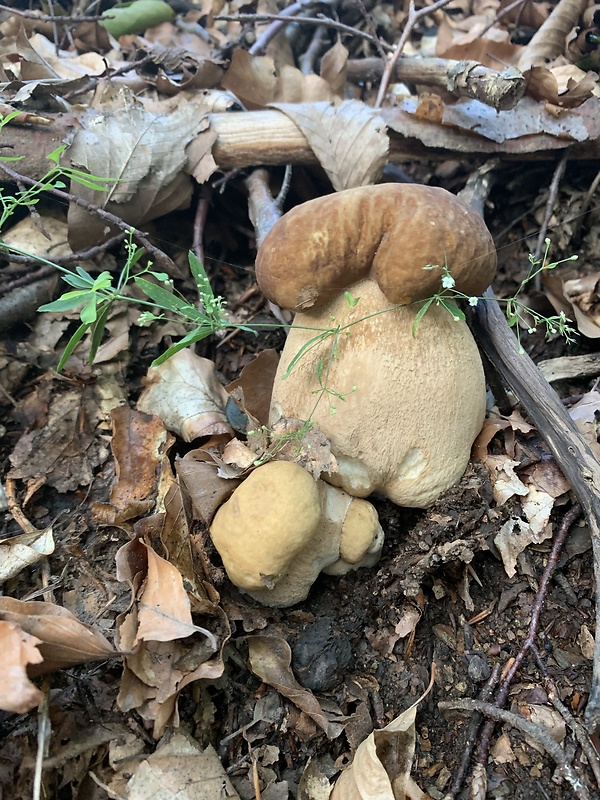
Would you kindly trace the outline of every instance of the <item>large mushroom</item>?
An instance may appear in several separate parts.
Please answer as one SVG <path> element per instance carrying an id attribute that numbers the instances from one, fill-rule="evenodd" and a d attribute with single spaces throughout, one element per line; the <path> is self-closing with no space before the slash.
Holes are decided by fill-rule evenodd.
<path id="1" fill-rule="evenodd" d="M 440 289 L 442 270 L 424 268 L 430 264 L 448 268 L 458 290 L 470 296 L 478 295 L 492 282 L 497 262 L 492 239 L 480 215 L 445 190 L 417 185 L 389 184 L 348 190 L 304 203 L 283 216 L 264 239 L 257 256 L 257 280 L 265 295 L 277 305 L 299 311 L 284 348 L 273 391 L 271 423 L 281 416 L 310 419 L 330 440 L 340 471 L 322 477 L 357 498 L 379 492 L 401 506 L 426 507 L 460 479 L 466 467 L 472 443 L 481 428 L 485 411 L 485 380 L 478 350 L 466 324 L 453 318 L 444 308 L 432 305 L 421 320 L 413 337 L 413 325 L 422 301 Z M 319 331 L 338 327 L 342 334 L 309 346 L 284 380 L 289 364 Z"/>
<path id="2" fill-rule="evenodd" d="M 322 481 L 315 481 L 307 471 L 297 464 L 284 461 L 273 461 L 256 468 L 217 512 L 210 529 L 212 540 L 221 557 L 228 576 L 235 585 L 265 605 L 283 607 L 295 604 L 305 599 L 312 585 L 321 571 L 338 574 L 364 566 L 372 566 L 377 562 L 383 543 L 383 533 L 375 510 L 372 505 Z"/>

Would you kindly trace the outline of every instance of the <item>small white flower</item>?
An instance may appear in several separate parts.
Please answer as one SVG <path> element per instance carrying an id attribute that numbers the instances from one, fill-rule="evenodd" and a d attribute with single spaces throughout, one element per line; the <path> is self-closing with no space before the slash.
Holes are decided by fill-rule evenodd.
<path id="1" fill-rule="evenodd" d="M 453 277 L 449 274 L 447 274 L 443 276 L 442 281 L 442 287 L 446 289 L 452 289 L 455 285 L 455 281 Z"/>
<path id="2" fill-rule="evenodd" d="M 561 322 L 565 322 L 568 320 L 564 311 L 560 311 L 559 318 Z"/>
<path id="3" fill-rule="evenodd" d="M 477 306 L 479 297 L 469 297 L 469 305 L 474 307 Z"/>

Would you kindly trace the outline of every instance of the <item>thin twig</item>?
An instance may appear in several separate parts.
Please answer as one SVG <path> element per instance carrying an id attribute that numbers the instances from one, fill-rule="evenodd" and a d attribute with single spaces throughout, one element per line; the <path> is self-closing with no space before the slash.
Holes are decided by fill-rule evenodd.
<path id="1" fill-rule="evenodd" d="M 280 13 L 280 19 L 272 22 L 263 32 L 256 41 L 249 51 L 251 55 L 263 55 L 271 41 L 288 25 L 292 22 L 294 17 L 300 12 L 316 4 L 316 0 L 298 0 Z"/>
<path id="2" fill-rule="evenodd" d="M 410 1 L 408 18 L 398 43 L 391 57 L 386 63 L 375 104 L 375 108 L 381 107 L 396 64 L 405 47 L 411 32 L 418 21 L 429 14 L 442 8 L 448 4 L 451 0 L 440 0 L 415 12 L 414 4 L 414 0 Z"/>
<path id="3" fill-rule="evenodd" d="M 5 11 L 21 17 L 41 22 L 50 22 L 71 23 L 76 24 L 87 21 L 92 22 L 103 20 L 113 19 L 114 16 L 106 14 L 91 16 L 63 15 L 49 15 L 38 13 L 31 11 L 20 10 L 16 8 L 2 4 L 0 4 L 0 11 Z"/>
<path id="4" fill-rule="evenodd" d="M 127 234 L 131 233 L 147 250 L 149 255 L 154 258 L 155 263 L 171 274 L 178 274 L 177 267 L 169 256 L 151 243 L 147 238 L 145 234 L 115 215 L 71 193 L 58 189 L 49 187 L 45 190 L 51 195 L 75 204 L 101 219 L 108 222 Z M 16 182 L 21 181 L 27 185 L 37 186 L 38 182 L 11 169 L 6 163 L 0 162 L 0 169 Z"/>
<path id="5" fill-rule="evenodd" d="M 513 2 L 509 3 L 506 7 L 502 8 L 495 16 L 493 20 L 483 29 L 479 35 L 480 38 L 484 36 L 487 31 L 489 30 L 506 15 L 512 11 L 512 10 L 520 5 L 524 5 L 530 1 L 528 0 L 513 0 Z"/>
<path id="6" fill-rule="evenodd" d="M 533 257 L 534 263 L 539 263 L 541 256 L 545 249 L 545 241 L 552 214 L 553 214 L 561 181 L 565 171 L 568 159 L 568 152 L 567 150 L 556 166 L 550 186 L 543 221 L 539 232 L 536 246 Z M 539 271 L 534 280 L 534 287 L 538 292 L 541 291 L 541 283 L 542 273 Z"/>
<path id="7" fill-rule="evenodd" d="M 502 678 L 495 701 L 496 707 L 501 708 L 506 701 L 512 681 L 527 653 L 535 642 L 540 615 L 543 607 L 551 579 L 556 567 L 559 556 L 567 536 L 572 525 L 581 514 L 581 507 L 576 503 L 564 516 L 554 540 L 551 552 L 539 585 L 538 591 L 533 605 L 528 633 L 519 651 Z M 478 767 L 483 768 L 487 762 L 489 748 L 494 727 L 493 717 L 484 726 L 481 734 L 475 760 L 475 772 Z"/>
<path id="8" fill-rule="evenodd" d="M 566 781 L 570 784 L 576 796 L 582 800 L 592 800 L 585 786 L 568 761 L 562 747 L 554 740 L 543 726 L 533 723 L 514 713 L 498 708 L 493 704 L 475 700 L 466 699 L 464 700 L 441 701 L 438 705 L 441 710 L 449 710 L 478 711 L 494 722 L 501 722 L 520 731 L 521 733 L 537 742 L 554 760 Z"/>
<path id="9" fill-rule="evenodd" d="M 324 15 L 320 14 L 313 17 L 305 17 L 301 16 L 291 17 L 275 14 L 262 13 L 260 14 L 249 14 L 217 15 L 214 17 L 215 21 L 236 21 L 241 23 L 248 22 L 282 21 L 297 24 L 306 24 L 312 26 L 324 26 L 354 36 L 359 37 L 371 42 L 383 52 L 387 50 L 389 52 L 393 51 L 393 46 L 382 42 L 373 34 L 342 23 Z"/>
<path id="10" fill-rule="evenodd" d="M 460 764 L 455 773 L 450 788 L 445 796 L 443 800 L 455 800 L 462 787 L 465 776 L 468 770 L 470 761 L 481 724 L 482 716 L 481 712 L 474 712 L 468 726 L 463 753 Z M 485 702 L 490 699 L 499 679 L 501 669 L 499 664 L 496 664 L 488 680 L 480 693 L 479 700 Z"/>
<path id="11" fill-rule="evenodd" d="M 600 789 L 600 759 L 593 745 L 587 732 L 579 723 L 560 699 L 557 688 L 550 675 L 547 666 L 536 644 L 532 644 L 531 649 L 536 659 L 538 666 L 544 677 L 544 681 L 549 700 L 573 732 L 587 758 L 595 778 L 597 787 Z"/>

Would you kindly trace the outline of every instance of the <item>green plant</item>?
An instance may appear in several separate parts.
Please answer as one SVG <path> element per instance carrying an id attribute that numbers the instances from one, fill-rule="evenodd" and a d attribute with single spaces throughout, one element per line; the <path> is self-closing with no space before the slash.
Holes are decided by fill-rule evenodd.
<path id="1" fill-rule="evenodd" d="M 552 270 L 564 263 L 577 260 L 578 256 L 574 255 L 568 258 L 549 262 L 548 257 L 551 241 L 546 237 L 544 254 L 540 261 L 535 260 L 533 254 L 529 255 L 529 271 L 511 298 L 493 298 L 500 304 L 505 306 L 508 326 L 513 327 L 521 354 L 525 352 L 521 342 L 521 332 L 524 328 L 531 334 L 537 332 L 538 326 L 544 326 L 546 338 L 556 334 L 563 337 L 569 343 L 573 342 L 578 331 L 569 325 L 571 321 L 563 311 L 556 315 L 547 317 L 537 312 L 521 301 L 519 297 L 527 285 L 541 272 Z M 458 306 L 456 301 L 464 301 L 474 308 L 480 301 L 487 302 L 490 298 L 483 296 L 469 296 L 455 289 L 455 282 L 447 266 L 429 265 L 423 269 L 440 269 L 442 273 L 441 288 L 437 293 L 423 301 L 413 323 L 413 335 L 415 335 L 420 321 L 433 304 L 443 307 L 457 320 L 466 320 L 465 314 Z"/>

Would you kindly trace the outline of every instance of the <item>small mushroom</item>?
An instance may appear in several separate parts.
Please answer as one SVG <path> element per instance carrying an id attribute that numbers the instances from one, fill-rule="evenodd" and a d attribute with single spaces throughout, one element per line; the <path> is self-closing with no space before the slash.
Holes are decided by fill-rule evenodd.
<path id="1" fill-rule="evenodd" d="M 472 444 L 482 425 L 485 412 L 485 381 L 478 349 L 465 322 L 457 321 L 444 309 L 433 304 L 420 321 L 415 336 L 412 329 L 422 301 L 440 288 L 442 274 L 439 269 L 424 270 L 427 265 L 445 265 L 454 279 L 457 290 L 476 296 L 488 286 L 495 272 L 496 259 L 493 241 L 480 215 L 445 190 L 421 186 L 388 184 L 345 191 L 303 204 L 282 217 L 266 237 L 257 255 L 257 280 L 270 301 L 299 310 L 283 351 L 272 395 L 271 424 L 281 416 L 312 420 L 329 439 L 340 471 L 321 476 L 357 498 L 380 492 L 399 505 L 426 507 L 463 476 Z M 331 337 L 305 348 L 318 330 L 342 328 L 335 342 Z M 345 399 L 326 392 L 315 408 L 315 397 L 323 389 L 323 373 L 327 373 L 327 388 Z M 303 353 L 287 378 L 285 372 L 298 353 Z M 346 290 L 359 302 L 348 302 Z"/>
<path id="2" fill-rule="evenodd" d="M 371 505 L 321 481 L 316 482 L 302 467 L 292 462 L 276 461 L 257 467 L 217 512 L 210 529 L 211 536 L 230 580 L 253 598 L 268 606 L 285 607 L 303 601 L 321 571 L 339 574 L 364 566 L 371 566 L 377 562 L 383 543 L 383 533 L 375 510 Z"/>

